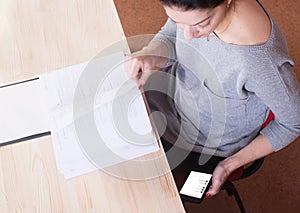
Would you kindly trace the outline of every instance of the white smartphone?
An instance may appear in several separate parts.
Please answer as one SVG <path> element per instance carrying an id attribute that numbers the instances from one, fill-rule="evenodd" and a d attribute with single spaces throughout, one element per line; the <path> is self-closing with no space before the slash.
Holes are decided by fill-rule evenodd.
<path id="1" fill-rule="evenodd" d="M 196 171 L 191 171 L 182 188 L 180 191 L 180 195 L 182 199 L 198 203 L 200 203 L 205 196 L 206 192 L 208 191 L 209 187 L 211 184 L 212 174 L 205 173 Z"/>

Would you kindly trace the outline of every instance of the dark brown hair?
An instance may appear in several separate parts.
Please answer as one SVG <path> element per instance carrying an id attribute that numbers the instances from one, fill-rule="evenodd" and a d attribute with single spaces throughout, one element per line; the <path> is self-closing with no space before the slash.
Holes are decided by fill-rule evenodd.
<path id="1" fill-rule="evenodd" d="M 224 3 L 225 0 L 160 0 L 161 4 L 162 4 L 169 7 L 175 6 L 179 8 L 181 8 L 185 10 L 204 9 L 209 9 L 214 8 Z"/>

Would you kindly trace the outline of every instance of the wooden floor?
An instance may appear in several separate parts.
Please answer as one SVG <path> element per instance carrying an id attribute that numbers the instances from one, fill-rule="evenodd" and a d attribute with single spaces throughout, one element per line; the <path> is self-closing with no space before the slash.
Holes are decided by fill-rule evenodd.
<path id="1" fill-rule="evenodd" d="M 262 168 L 254 175 L 244 180 L 239 181 L 235 183 L 249 213 L 280 213 L 284 212 L 293 213 L 299 212 L 300 208 L 300 168 L 299 164 L 300 160 L 300 138 L 297 141 L 285 149 L 266 158 Z M 154 1 L 144 0 L 114 0 L 125 32 L 126 36 L 132 36 L 144 34 L 153 34 L 157 32 L 166 20 L 163 8 L 160 5 L 158 0 Z M 272 0 L 274 1 L 260 0 L 262 2 L 282 29 L 287 39 L 291 56 L 295 62 L 295 70 L 300 81 L 300 34 L 299 30 L 300 22 L 300 4 L 296 1 L 286 1 Z M 235 202 L 232 198 L 227 196 L 226 192 L 220 192 L 217 196 L 205 201 L 200 205 L 187 204 L 186 207 L 187 212 L 203 212 L 212 213 L 216 212 L 227 213 L 239 212 Z"/>

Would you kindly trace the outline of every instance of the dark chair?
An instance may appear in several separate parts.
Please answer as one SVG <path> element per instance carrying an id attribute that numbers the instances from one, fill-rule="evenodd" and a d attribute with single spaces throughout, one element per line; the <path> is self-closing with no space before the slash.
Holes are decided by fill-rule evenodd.
<path id="1" fill-rule="evenodd" d="M 228 178 L 223 185 L 221 189 L 222 190 L 226 190 L 226 191 L 229 196 L 234 196 L 234 197 L 239 208 L 241 213 L 246 213 L 246 210 L 243 203 L 241 198 L 235 186 L 234 185 L 234 181 L 242 179 L 250 176 L 256 172 L 262 165 L 264 160 L 264 158 L 260 158 L 248 166 L 246 167 L 241 167 L 234 171 Z M 184 172 L 174 170 L 172 171 L 175 182 L 178 189 L 181 189 L 187 177 L 188 173 L 187 171 L 182 171 Z M 187 201 L 182 201 L 185 202 Z"/>
<path id="2" fill-rule="evenodd" d="M 242 173 L 240 177 L 229 179 L 224 183 L 221 189 L 222 190 L 226 190 L 227 194 L 230 196 L 234 196 L 241 213 L 246 213 L 246 211 L 243 203 L 240 197 L 238 192 L 233 183 L 233 181 L 242 179 L 250 176 L 256 172 L 262 165 L 264 160 L 264 158 L 260 158 L 252 163 L 251 165 L 242 170 Z"/>
<path id="3" fill-rule="evenodd" d="M 247 166 L 236 169 L 228 178 L 223 185 L 221 189 L 222 190 L 226 190 L 226 191 L 229 196 L 234 196 L 241 213 L 246 213 L 246 210 L 243 203 L 241 198 L 233 182 L 237 180 L 243 179 L 248 177 L 255 173 L 262 165 L 264 161 L 264 157 L 259 159 L 258 159 L 252 163 Z M 186 177 L 186 174 L 179 172 L 173 171 L 173 173 L 177 187 L 181 188 L 183 184 Z M 262 126 L 261 129 L 265 128 L 270 122 L 270 121 L 274 119 L 274 115 L 272 111 L 271 110 L 268 116 L 268 117 Z"/>
<path id="4" fill-rule="evenodd" d="M 144 87 L 147 92 L 145 93 L 147 100 L 149 104 L 149 110 L 152 112 L 159 111 L 166 115 L 167 123 L 176 122 L 177 116 L 177 112 L 174 106 L 173 100 L 169 96 L 156 91 L 173 91 L 169 93 L 171 94 L 175 93 L 173 87 L 174 83 L 172 78 L 168 79 L 163 79 L 160 77 L 154 77 L 157 75 L 152 75 L 152 76 Z M 261 166 L 265 158 L 262 158 L 255 161 L 249 166 L 245 168 L 243 167 L 239 168 L 232 173 L 222 186 L 221 190 L 225 190 L 229 195 L 234 197 L 240 209 L 241 213 L 246 212 L 245 208 L 236 188 L 233 183 L 236 180 L 242 179 L 247 177 L 255 173 Z M 172 172 L 178 189 L 181 189 L 186 178 L 189 172 L 186 170 L 182 172 L 176 167 Z M 262 126 L 261 129 L 268 125 L 270 121 L 274 119 L 274 115 L 271 110 L 268 117 Z M 175 64 L 170 68 L 166 68 L 165 72 L 175 76 L 176 64 Z M 199 157 L 198 155 L 194 156 L 191 154 L 189 159 L 191 163 L 198 162 Z M 209 169 L 214 169 L 220 159 L 214 156 L 217 160 L 211 160 L 214 162 L 208 166 L 211 168 Z M 164 148 L 166 152 L 172 145 L 167 145 L 163 143 Z M 165 90 L 155 90 L 155 88 L 161 88 L 163 85 Z M 174 141 L 171 138 L 168 140 L 166 136 L 166 141 Z M 162 142 L 164 141 L 164 137 L 162 137 Z M 155 119 L 154 118 L 154 123 L 157 123 Z M 211 167 L 210 165 L 215 165 Z"/>
<path id="5" fill-rule="evenodd" d="M 241 213 L 246 213 L 246 210 L 237 190 L 233 183 L 234 181 L 246 178 L 250 176 L 256 172 L 262 165 L 264 161 L 264 157 L 259 159 L 258 159 L 248 166 L 246 167 L 242 167 L 234 171 L 225 182 L 222 187 L 221 190 L 226 190 L 227 194 L 230 196 L 234 196 Z M 275 117 L 272 111 L 270 111 L 268 116 L 266 120 L 263 124 L 261 128 L 262 129 L 264 129 Z"/>

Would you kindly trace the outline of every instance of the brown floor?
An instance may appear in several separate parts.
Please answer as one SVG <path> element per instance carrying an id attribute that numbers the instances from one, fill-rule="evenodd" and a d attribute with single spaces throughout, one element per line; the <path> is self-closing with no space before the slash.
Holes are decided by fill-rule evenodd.
<path id="1" fill-rule="evenodd" d="M 267 157 L 261 169 L 255 174 L 247 179 L 236 182 L 236 186 L 241 195 L 247 210 L 251 213 L 295 213 L 300 212 L 300 143 L 300 137 L 298 140 L 283 150 L 279 152 Z M 157 32 L 166 20 L 164 12 L 158 0 L 153 1 L 145 0 L 114 0 L 126 35 L 128 37 L 136 35 L 147 34 L 153 34 Z M 291 56 L 295 62 L 295 69 L 299 80 L 300 78 L 300 12 L 300 1 L 293 1 L 271 0 L 273 1 L 262 0 L 262 2 L 282 29 L 287 39 Z M 196 205 L 190 204 L 186 205 L 187 212 L 230 213 L 239 212 L 233 199 L 227 196 L 226 192 L 220 192 L 217 196 L 205 201 L 200 205 Z"/>

